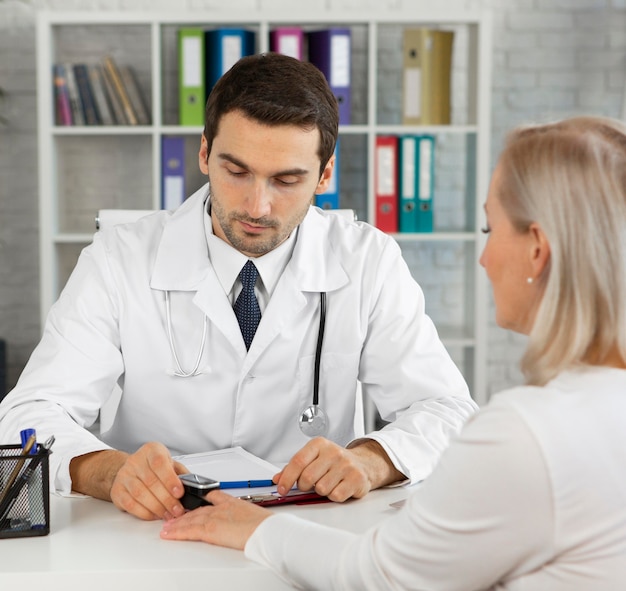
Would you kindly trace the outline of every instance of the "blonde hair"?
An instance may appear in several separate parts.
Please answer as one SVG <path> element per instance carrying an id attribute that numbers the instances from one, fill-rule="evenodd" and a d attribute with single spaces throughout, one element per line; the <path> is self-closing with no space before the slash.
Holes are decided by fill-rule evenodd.
<path id="1" fill-rule="evenodd" d="M 543 293 L 521 364 L 527 383 L 542 386 L 564 369 L 587 363 L 600 365 L 615 348 L 626 361 L 626 127 L 617 121 L 596 117 L 576 117 L 555 123 L 516 129 L 510 135 L 499 162 L 502 174 L 499 199 L 510 220 L 519 231 L 526 231 L 533 221 L 544 231 L 550 246 L 550 262 L 539 280 Z"/>

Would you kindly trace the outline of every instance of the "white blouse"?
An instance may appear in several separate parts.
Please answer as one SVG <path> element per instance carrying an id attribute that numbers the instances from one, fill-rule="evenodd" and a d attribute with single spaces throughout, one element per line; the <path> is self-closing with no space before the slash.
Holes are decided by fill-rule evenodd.
<path id="1" fill-rule="evenodd" d="M 590 368 L 562 374 L 543 388 L 519 387 L 495 396 L 487 407 L 470 421 L 442 457 L 434 472 L 418 489 L 399 512 L 361 536 L 308 522 L 287 514 L 274 515 L 259 526 L 245 547 L 246 556 L 276 570 L 280 575 L 301 588 L 355 590 L 407 589 L 450 590 L 494 589 L 552 591 L 626 589 L 626 371 L 606 368 Z"/>

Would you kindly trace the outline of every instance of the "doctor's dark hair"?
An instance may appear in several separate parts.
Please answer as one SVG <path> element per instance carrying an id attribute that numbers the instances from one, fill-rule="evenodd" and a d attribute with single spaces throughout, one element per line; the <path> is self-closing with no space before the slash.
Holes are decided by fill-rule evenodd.
<path id="1" fill-rule="evenodd" d="M 543 292 L 520 366 L 529 384 L 543 385 L 563 370 L 587 364 L 601 365 L 614 350 L 626 361 L 626 127 L 620 122 L 602 117 L 575 117 L 555 123 L 516 129 L 510 135 L 498 164 L 501 174 L 498 198 L 508 218 L 519 232 L 527 232 L 531 223 L 537 223 L 546 236 L 550 247 L 549 264 L 537 281 Z"/>
<path id="2" fill-rule="evenodd" d="M 276 53 L 250 55 L 241 59 L 217 81 L 206 102 L 204 135 L 210 152 L 213 139 L 217 134 L 221 117 L 230 112 L 239 111 L 252 120 L 269 126 L 294 125 L 304 130 L 318 129 L 320 134 L 318 154 L 320 158 L 320 175 L 333 154 L 338 134 L 339 117 L 337 101 L 321 71 L 310 63 Z"/>

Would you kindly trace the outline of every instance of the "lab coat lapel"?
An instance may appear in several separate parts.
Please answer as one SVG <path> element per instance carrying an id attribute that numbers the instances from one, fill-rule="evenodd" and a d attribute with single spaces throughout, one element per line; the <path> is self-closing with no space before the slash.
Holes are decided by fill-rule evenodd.
<path id="1" fill-rule="evenodd" d="M 213 326 L 223 333 L 239 356 L 244 357 L 246 352 L 240 330 L 232 309 L 209 260 L 204 225 L 204 209 L 208 188 L 207 184 L 186 200 L 184 204 L 177 209 L 165 225 L 155 260 L 151 281 L 151 288 L 166 291 L 196 291 L 193 301 L 206 315 Z"/>
<path id="2" fill-rule="evenodd" d="M 204 204 L 209 185 L 205 186 L 188 198 L 173 214 L 164 226 L 162 236 L 157 250 L 150 284 L 153 289 L 176 291 L 190 291 L 198 289 L 200 282 L 206 278 L 209 266 L 208 251 L 204 227 Z"/>

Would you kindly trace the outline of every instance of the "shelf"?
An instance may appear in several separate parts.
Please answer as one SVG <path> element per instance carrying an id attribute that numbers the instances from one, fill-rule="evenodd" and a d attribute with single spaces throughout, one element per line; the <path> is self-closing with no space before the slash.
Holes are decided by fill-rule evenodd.
<path id="1" fill-rule="evenodd" d="M 307 30 L 329 26 L 349 26 L 352 32 L 352 124 L 340 126 L 341 207 L 355 209 L 359 220 L 375 222 L 374 157 L 376 137 L 388 135 L 430 134 L 436 137 L 435 231 L 431 233 L 395 233 L 390 235 L 399 243 L 411 270 L 426 294 L 427 311 L 435 320 L 441 337 L 468 380 L 473 397 L 480 403 L 486 402 L 487 284 L 476 258 L 484 239 L 479 230 L 483 224 L 482 201 L 487 193 L 489 172 L 491 36 L 489 16 L 479 11 L 425 9 L 417 5 L 398 11 L 382 8 L 360 11 L 316 11 L 298 8 L 296 17 L 287 10 L 251 10 L 242 15 L 228 9 L 170 13 L 98 12 L 39 12 L 37 28 L 37 64 L 39 143 L 41 296 L 42 318 L 59 295 L 81 249 L 92 241 L 98 208 L 159 209 L 161 201 L 161 139 L 166 136 L 185 137 L 186 193 L 190 194 L 205 180 L 197 169 L 197 151 L 204 126 L 178 126 L 178 76 L 177 29 L 183 26 L 245 26 L 257 31 L 257 52 L 269 50 L 269 30 L 278 25 L 298 25 Z M 97 62 L 108 52 L 134 69 L 154 123 L 147 126 L 97 126 L 65 127 L 54 125 L 51 64 L 59 62 Z M 454 29 L 452 125 L 401 125 L 399 93 L 403 76 L 402 29 L 423 26 Z M 441 326 L 442 321 L 456 326 Z"/>

